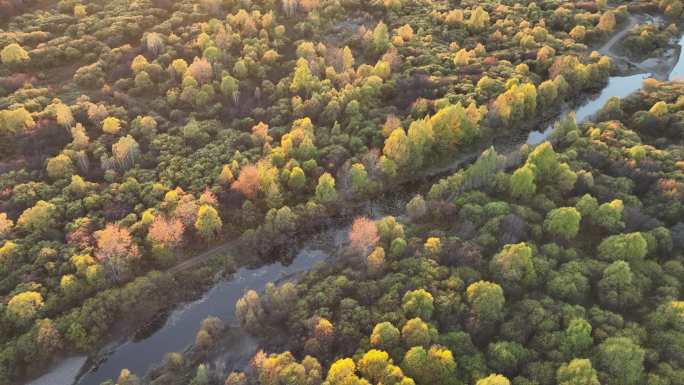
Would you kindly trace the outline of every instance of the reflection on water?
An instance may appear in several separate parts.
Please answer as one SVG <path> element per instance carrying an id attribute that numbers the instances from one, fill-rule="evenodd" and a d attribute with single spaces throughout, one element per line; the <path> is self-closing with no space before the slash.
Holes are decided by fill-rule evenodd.
<path id="1" fill-rule="evenodd" d="M 65 359 L 43 376 L 34 380 L 26 385 L 71 385 L 86 361 L 88 357 L 82 356 L 84 357 L 72 357 Z"/>
<path id="2" fill-rule="evenodd" d="M 682 60 L 681 47 L 684 47 L 684 36 L 682 36 L 678 43 L 680 51 L 680 55 L 679 59 L 670 74 L 667 80 L 684 80 L 684 60 Z"/>
<path id="3" fill-rule="evenodd" d="M 609 98 L 614 96 L 622 98 L 640 89 L 644 79 L 649 76 L 645 74 L 637 74 L 635 75 L 610 77 L 607 86 L 595 97 L 588 100 L 575 110 L 576 118 L 578 123 L 582 122 L 600 110 Z M 535 145 L 545 141 L 554 129 L 555 122 L 553 122 L 542 131 L 534 131 L 529 134 L 526 143 Z"/>
<path id="4" fill-rule="evenodd" d="M 194 341 L 196 333 L 199 329 L 201 321 L 210 316 L 217 316 L 229 324 L 234 323 L 234 309 L 237 301 L 248 289 L 263 290 L 268 282 L 276 281 L 292 274 L 310 269 L 313 265 L 326 259 L 329 255 L 320 250 L 302 249 L 289 266 L 284 266 L 279 262 L 256 269 L 239 269 L 231 280 L 218 283 L 200 299 L 172 312 L 163 327 L 144 339 L 137 341 L 130 340 L 118 345 L 110 347 L 110 353 L 99 366 L 81 376 L 75 383 L 81 385 L 97 385 L 110 378 L 116 379 L 124 367 L 139 375 L 144 375 L 151 366 L 161 361 L 166 353 L 183 350 Z"/>

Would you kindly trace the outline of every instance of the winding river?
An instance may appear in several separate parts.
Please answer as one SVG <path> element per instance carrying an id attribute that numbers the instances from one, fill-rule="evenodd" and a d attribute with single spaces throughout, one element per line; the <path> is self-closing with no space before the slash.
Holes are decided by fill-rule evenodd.
<path id="1" fill-rule="evenodd" d="M 263 290 L 267 283 L 285 279 L 325 261 L 345 240 L 348 228 L 340 227 L 322 233 L 312 242 L 298 252 L 292 263 L 286 266 L 278 262 L 255 269 L 240 268 L 230 280 L 221 281 L 214 286 L 199 300 L 180 306 L 167 317 L 161 327 L 140 339 L 129 339 L 110 344 L 97 355 L 98 363 L 86 357 L 72 357 L 64 360 L 45 375 L 27 385 L 97 385 L 108 379 L 116 379 L 124 367 L 141 376 L 153 366 L 161 361 L 167 352 L 182 351 L 193 342 L 202 320 L 209 316 L 217 316 L 229 324 L 235 323 L 234 306 L 238 300 L 247 289 Z M 638 90 L 649 73 L 641 73 L 628 76 L 615 76 L 610 78 L 606 87 L 594 97 L 585 101 L 575 109 L 577 122 L 581 122 L 596 113 L 610 97 L 624 97 Z M 219 358 L 224 362 L 213 362 L 217 367 L 242 365 L 245 359 L 252 355 L 258 343 L 244 333 L 238 333 L 233 347 Z M 684 36 L 678 42 L 679 48 L 665 53 L 670 56 L 679 54 L 679 58 L 670 60 L 670 71 L 657 77 L 675 80 L 684 78 L 684 61 L 680 52 L 684 44 Z M 555 122 L 542 130 L 530 132 L 525 142 L 532 145 L 538 144 L 547 139 L 554 127 Z"/>

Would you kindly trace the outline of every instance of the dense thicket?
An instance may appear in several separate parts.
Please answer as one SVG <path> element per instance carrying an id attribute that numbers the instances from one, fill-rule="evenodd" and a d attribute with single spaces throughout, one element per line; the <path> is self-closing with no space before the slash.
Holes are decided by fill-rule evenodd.
<path id="1" fill-rule="evenodd" d="M 163 298 L 181 287 L 211 280 L 209 269 L 186 272 L 171 268 L 239 234 L 243 248 L 272 259 L 300 233 L 407 180 L 442 170 L 497 137 L 512 137 L 557 112 L 559 106 L 603 85 L 611 70 L 611 60 L 588 47 L 609 37 L 632 12 L 662 12 L 674 24 L 682 15 L 681 1 L 641 2 L 491 1 L 487 2 L 315 0 L 203 0 L 0 1 L 0 355 L 0 383 L 35 374 L 60 354 L 92 351 L 102 344 L 116 323 L 150 314 L 181 298 Z M 534 264 L 544 244 L 523 244 L 530 234 L 546 237 L 563 252 L 582 240 L 587 222 L 606 238 L 598 248 L 604 291 L 599 297 L 611 310 L 644 303 L 644 290 L 622 292 L 620 276 L 640 281 L 630 264 L 652 252 L 652 239 L 624 223 L 621 215 L 635 215 L 635 207 L 673 225 L 681 209 L 656 199 L 639 204 L 624 197 L 607 200 L 603 195 L 630 188 L 630 175 L 622 175 L 576 205 L 566 202 L 578 186 L 593 186 L 589 171 L 541 146 L 508 178 L 490 178 L 490 170 L 502 171 L 497 155 L 489 150 L 476 167 L 437 184 L 428 196 L 411 200 L 407 214 L 434 234 L 425 239 L 425 250 L 436 258 L 455 244 L 440 234 L 441 219 L 472 215 L 461 230 L 484 235 L 479 227 L 497 215 L 515 234 L 506 234 L 506 249 L 494 229 L 478 246 L 497 258 L 486 263 L 499 288 L 486 282 L 473 289 L 469 305 L 481 310 L 485 326 L 472 322 L 484 339 L 501 322 L 510 303 L 509 291 L 521 297 L 537 289 L 545 271 Z M 388 265 L 416 248 L 395 219 L 378 224 L 377 236 L 358 236 L 357 253 L 370 277 L 384 283 Z M 430 342 L 402 370 L 419 382 L 430 383 L 432 370 L 421 374 L 422 360 L 444 362 L 433 370 L 464 373 L 449 362 L 446 343 L 433 347 Z M 664 99 L 626 125 L 653 136 L 674 100 Z M 513 216 L 510 204 L 487 205 L 487 191 L 502 193 L 503 184 L 514 200 L 540 206 Z M 369 324 L 357 327 L 339 352 L 321 352 L 323 363 L 337 353 L 348 353 L 368 330 Z M 406 309 L 414 320 L 411 341 L 422 341 L 428 313 Z M 630 35 L 633 54 L 654 48 L 647 34 Z M 626 102 L 605 111 L 606 116 L 632 116 Z M 651 153 L 646 145 L 630 146 L 630 155 L 643 161 Z M 657 45 L 676 33 L 675 25 L 654 34 Z M 580 300 L 588 284 L 564 295 Z M 662 188 L 677 191 L 678 178 L 670 178 Z M 585 361 L 567 366 L 567 373 L 586 367 Z M 368 380 L 378 382 L 378 374 L 359 369 Z M 310 359 L 304 371 L 322 373 Z M 510 262 L 517 268 L 514 275 L 506 270 Z M 652 235 L 659 240 L 667 234 L 660 230 Z M 410 303 L 424 304 L 418 295 Z M 348 360 L 338 370 L 349 371 Z M 360 229 L 374 228 L 368 221 Z"/>
<path id="2" fill-rule="evenodd" d="M 290 353 L 257 355 L 251 364 L 253 372 L 241 382 L 239 373 L 230 374 L 225 384 L 307 383 L 312 384 L 580 384 L 584 385 L 681 384 L 684 377 L 684 304 L 681 300 L 684 280 L 684 224 L 682 220 L 684 197 L 684 84 L 647 81 L 643 90 L 628 98 L 607 104 L 621 119 L 601 119 L 578 126 L 570 118 L 557 126 L 553 139 L 525 152 L 521 163 L 489 149 L 472 166 L 432 185 L 425 197 L 415 196 L 402 215 L 375 220 L 376 241 L 362 252 L 351 246 L 341 253 L 344 262 L 309 273 L 296 285 L 296 294 L 283 298 L 268 293 L 238 302 L 237 309 L 244 328 L 264 337 L 289 336 Z M 517 177 L 521 170 L 529 170 L 530 178 Z M 277 308 L 292 309 L 283 316 Z"/>

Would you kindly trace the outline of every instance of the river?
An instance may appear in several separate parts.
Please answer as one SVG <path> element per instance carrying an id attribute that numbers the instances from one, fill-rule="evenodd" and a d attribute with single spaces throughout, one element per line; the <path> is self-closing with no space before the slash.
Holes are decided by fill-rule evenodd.
<path id="1" fill-rule="evenodd" d="M 97 356 L 98 363 L 86 357 L 72 357 L 64 360 L 43 376 L 26 385 L 98 385 L 108 379 L 116 379 L 124 367 L 141 376 L 161 361 L 166 353 L 183 350 L 193 342 L 202 320 L 210 316 L 217 316 L 229 324 L 234 324 L 234 312 L 235 304 L 245 291 L 251 289 L 259 291 L 264 289 L 267 283 L 277 281 L 307 270 L 324 261 L 343 243 L 347 232 L 347 226 L 323 232 L 311 243 L 299 251 L 290 265 L 284 265 L 278 262 L 255 269 L 241 268 L 229 280 L 221 281 L 211 288 L 201 299 L 182 305 L 171 313 L 157 330 L 150 331 L 146 337 L 138 339 L 128 339 L 107 345 Z M 610 97 L 625 97 L 641 88 L 643 80 L 651 74 L 641 73 L 628 76 L 615 76 L 609 78 L 607 86 L 599 93 L 580 104 L 575 110 L 576 118 L 579 123 L 597 112 Z M 238 341 L 230 352 L 225 352 L 221 359 L 228 362 L 227 366 L 241 362 L 252 354 L 257 347 L 257 341 L 240 332 Z M 536 145 L 547 139 L 554 127 L 554 122 L 544 129 L 530 132 L 527 138 L 527 144 Z M 667 78 L 673 80 L 684 79 L 684 62 L 681 52 Z M 684 45 L 684 35 L 679 41 L 679 53 Z"/>

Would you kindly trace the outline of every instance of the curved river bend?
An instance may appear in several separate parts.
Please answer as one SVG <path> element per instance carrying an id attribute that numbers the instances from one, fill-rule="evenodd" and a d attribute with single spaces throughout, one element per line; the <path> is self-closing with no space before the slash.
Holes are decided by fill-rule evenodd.
<path id="1" fill-rule="evenodd" d="M 234 307 L 237 301 L 246 290 L 253 289 L 259 291 L 264 289 L 267 283 L 281 280 L 299 272 L 310 270 L 313 266 L 326 260 L 329 255 L 325 250 L 333 250 L 341 245 L 347 233 L 346 227 L 326 232 L 322 245 L 309 246 L 300 250 L 290 265 L 285 266 L 278 262 L 255 269 L 240 268 L 231 279 L 217 283 L 201 299 L 184 305 L 173 311 L 166 320 L 163 326 L 148 336 L 139 340 L 128 340 L 109 345 L 97 356 L 102 358 L 99 363 L 90 362 L 87 357 L 72 357 L 64 360 L 45 375 L 29 383 L 28 385 L 99 385 L 107 379 L 116 379 L 123 368 L 127 368 L 141 377 L 154 365 L 160 362 L 167 352 L 182 351 L 193 342 L 201 321 L 209 316 L 217 316 L 228 324 L 235 323 Z M 582 103 L 575 109 L 577 122 L 585 120 L 597 112 L 610 97 L 625 97 L 641 88 L 643 80 L 651 74 L 642 73 L 634 75 L 610 77 L 607 85 L 597 96 Z M 254 352 L 258 343 L 242 332 L 230 352 L 224 354 L 223 359 L 233 364 L 240 364 Z M 667 78 L 675 80 L 684 79 L 684 61 L 681 52 L 684 42 L 684 35 L 678 42 L 680 54 Z M 543 130 L 530 132 L 525 142 L 532 145 L 538 144 L 547 139 L 553 129 L 555 121 Z"/>

